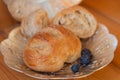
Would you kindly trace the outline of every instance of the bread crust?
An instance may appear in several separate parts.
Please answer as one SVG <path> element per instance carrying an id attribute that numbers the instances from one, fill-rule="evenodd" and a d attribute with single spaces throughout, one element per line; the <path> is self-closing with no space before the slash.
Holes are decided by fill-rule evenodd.
<path id="1" fill-rule="evenodd" d="M 61 25 L 66 28 L 73 32 L 75 34 L 80 38 L 87 38 L 92 36 L 96 30 L 97 26 L 97 22 L 93 15 L 87 10 L 84 8 L 80 6 L 74 6 L 72 7 L 71 7 L 62 11 L 55 16 L 52 22 L 53 22 L 53 24 Z"/>
<path id="2" fill-rule="evenodd" d="M 30 68 L 37 71 L 46 72 L 54 72 L 58 71 L 63 68 L 65 62 L 66 63 L 71 63 L 78 59 L 80 57 L 81 47 L 81 43 L 78 37 L 76 36 L 70 31 L 60 26 L 53 25 L 49 27 L 47 27 L 41 30 L 42 31 L 38 33 L 31 38 L 28 43 L 26 49 L 25 47 L 24 56 L 23 58 L 26 65 Z"/>

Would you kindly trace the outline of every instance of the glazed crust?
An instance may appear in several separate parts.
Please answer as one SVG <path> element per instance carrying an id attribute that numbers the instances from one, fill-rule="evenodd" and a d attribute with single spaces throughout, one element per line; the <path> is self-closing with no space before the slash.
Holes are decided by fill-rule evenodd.
<path id="1" fill-rule="evenodd" d="M 63 69 L 64 63 L 71 63 L 78 59 L 80 57 L 81 47 L 81 43 L 78 37 L 76 36 L 70 31 L 60 26 L 53 25 L 49 27 L 47 27 L 41 30 L 42 31 L 38 33 L 31 38 L 28 43 L 26 49 L 25 47 L 24 56 L 23 58 L 26 65 L 30 68 L 37 71 L 46 72 L 54 72 L 59 71 L 62 67 Z"/>
<path id="2" fill-rule="evenodd" d="M 85 8 L 78 6 L 73 6 L 73 7 L 66 9 L 57 14 L 54 18 L 52 22 L 55 24 L 64 26 L 66 28 L 70 30 L 71 31 L 80 38 L 86 38 L 91 37 L 94 33 L 97 27 L 97 22 L 93 15 L 87 10 Z"/>

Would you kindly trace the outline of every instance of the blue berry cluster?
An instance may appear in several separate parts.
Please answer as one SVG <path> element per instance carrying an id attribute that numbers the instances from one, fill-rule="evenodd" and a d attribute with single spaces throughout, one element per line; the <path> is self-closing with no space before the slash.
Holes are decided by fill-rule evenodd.
<path id="1" fill-rule="evenodd" d="M 89 65 L 91 63 L 93 56 L 90 50 L 86 48 L 84 48 L 81 53 L 81 56 L 79 60 L 79 63 L 77 64 L 72 65 L 71 69 L 73 73 L 75 73 L 79 71 L 80 66 L 85 67 Z"/>

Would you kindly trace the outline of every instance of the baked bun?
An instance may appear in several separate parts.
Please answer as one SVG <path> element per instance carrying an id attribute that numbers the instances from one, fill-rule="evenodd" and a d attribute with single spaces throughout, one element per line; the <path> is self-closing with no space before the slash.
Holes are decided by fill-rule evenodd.
<path id="1" fill-rule="evenodd" d="M 80 57 L 81 47 L 81 43 L 78 37 L 76 36 L 70 31 L 60 26 L 52 25 L 51 27 L 47 27 L 41 30 L 42 31 L 38 33 L 31 38 L 28 43 L 26 47 L 24 52 L 24 56 L 23 58 L 26 65 L 30 68 L 36 71 L 47 72 L 54 72 L 58 71 L 62 68 L 63 68 L 65 62 L 67 63 L 71 63 L 78 59 Z"/>
<path id="2" fill-rule="evenodd" d="M 53 24 L 61 25 L 70 30 L 71 31 L 80 38 L 86 38 L 91 37 L 94 33 L 97 27 L 97 23 L 96 20 L 92 14 L 84 8 L 79 6 L 73 6 L 73 7 L 66 9 L 62 11 L 55 16 L 53 20 Z"/>
<path id="3" fill-rule="evenodd" d="M 22 24 L 20 25 L 22 25 L 21 30 L 21 32 L 29 38 L 31 38 L 35 33 L 39 32 L 42 28 L 47 26 L 49 22 L 49 20 L 48 15 L 46 11 L 42 9 L 38 9 L 40 10 L 35 10 L 37 11 L 33 12 L 22 20 Z"/>

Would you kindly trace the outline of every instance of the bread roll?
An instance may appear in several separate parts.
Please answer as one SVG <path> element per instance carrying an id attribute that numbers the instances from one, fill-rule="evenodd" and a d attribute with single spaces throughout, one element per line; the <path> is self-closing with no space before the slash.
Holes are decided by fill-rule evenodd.
<path id="1" fill-rule="evenodd" d="M 97 27 L 97 22 L 93 15 L 88 11 L 84 8 L 79 6 L 73 6 L 73 7 L 66 9 L 57 14 L 54 18 L 53 21 L 54 24 L 61 25 L 70 30 L 80 38 L 86 38 L 91 37 L 94 33 Z"/>
<path id="2" fill-rule="evenodd" d="M 37 11 L 33 12 L 22 20 L 22 24 L 21 31 L 24 35 L 26 35 L 27 38 L 31 38 L 35 33 L 39 32 L 42 28 L 47 26 L 49 22 L 49 20 L 48 15 L 46 11 L 42 9 L 38 9 L 40 10 L 35 10 Z"/>
<path id="3" fill-rule="evenodd" d="M 31 38 L 28 43 L 26 49 L 25 47 L 24 56 L 23 58 L 26 65 L 30 68 L 36 71 L 47 72 L 54 72 L 58 71 L 62 68 L 63 68 L 65 62 L 70 63 L 74 62 L 77 59 L 82 55 L 80 55 L 81 49 L 81 43 L 78 37 L 76 37 L 73 33 L 66 29 L 60 26 L 54 26 L 56 25 L 49 27 L 47 27 L 41 30 L 42 31 L 38 33 Z"/>
<path id="4" fill-rule="evenodd" d="M 82 1 L 80 0 L 3 0 L 6 4 L 8 8 L 8 9 L 11 14 L 16 20 L 21 21 L 22 19 L 30 14 L 35 11 L 41 8 L 45 9 L 49 14 L 49 17 L 53 17 L 57 12 L 61 11 L 61 10 L 69 7 L 80 3 Z"/>

